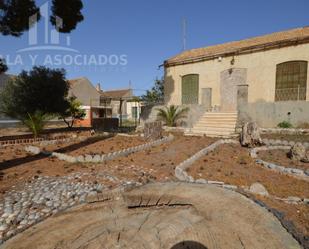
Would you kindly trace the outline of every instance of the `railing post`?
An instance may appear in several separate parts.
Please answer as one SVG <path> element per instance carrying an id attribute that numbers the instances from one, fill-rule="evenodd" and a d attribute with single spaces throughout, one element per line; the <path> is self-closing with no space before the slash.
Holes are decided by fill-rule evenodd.
<path id="1" fill-rule="evenodd" d="M 300 85 L 298 85 L 298 92 L 297 99 L 299 102 L 300 98 Z"/>

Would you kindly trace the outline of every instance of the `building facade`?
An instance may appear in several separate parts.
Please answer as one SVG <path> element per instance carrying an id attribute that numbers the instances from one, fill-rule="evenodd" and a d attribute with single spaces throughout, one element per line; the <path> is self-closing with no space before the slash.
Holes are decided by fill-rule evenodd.
<path id="1" fill-rule="evenodd" d="M 164 62 L 165 70 L 165 104 L 170 105 L 199 105 L 204 107 L 205 111 L 240 112 L 241 118 L 258 122 L 261 126 L 272 127 L 281 121 L 289 119 L 293 123 L 309 122 L 309 89 L 308 85 L 309 79 L 308 69 L 309 65 L 309 26 L 239 41 L 186 51 Z"/>

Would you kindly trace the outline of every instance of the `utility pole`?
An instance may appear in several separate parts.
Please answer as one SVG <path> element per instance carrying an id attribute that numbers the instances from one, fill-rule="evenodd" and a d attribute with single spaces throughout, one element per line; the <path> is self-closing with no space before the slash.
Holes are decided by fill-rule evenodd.
<path id="1" fill-rule="evenodd" d="M 187 23 L 186 18 L 183 18 L 182 23 L 182 27 L 183 43 L 183 51 L 187 50 L 186 49 L 186 41 L 187 37 L 185 36 L 187 36 L 186 31 L 187 27 Z"/>

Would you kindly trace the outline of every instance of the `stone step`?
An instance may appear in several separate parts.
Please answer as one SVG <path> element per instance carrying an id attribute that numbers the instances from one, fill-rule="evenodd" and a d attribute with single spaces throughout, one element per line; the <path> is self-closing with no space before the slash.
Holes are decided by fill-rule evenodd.
<path id="1" fill-rule="evenodd" d="M 213 135 L 225 135 L 227 136 L 235 133 L 235 130 L 234 132 L 232 131 L 208 131 L 198 130 L 192 129 L 191 132 L 194 133 L 205 134 L 206 136 Z"/>
<path id="2" fill-rule="evenodd" d="M 213 128 L 215 127 L 210 128 L 206 127 L 208 128 L 200 127 L 195 127 L 191 130 L 204 132 L 208 133 L 206 132 L 217 132 L 230 133 L 235 132 L 235 128 Z"/>
<path id="3" fill-rule="evenodd" d="M 234 122 L 221 122 L 223 123 L 219 122 L 198 122 L 195 126 L 195 127 L 199 126 L 200 127 L 225 127 L 229 128 L 234 127 L 234 128 L 236 127 L 236 123 Z"/>
<path id="4" fill-rule="evenodd" d="M 202 136 L 215 137 L 226 138 L 237 137 L 240 135 L 236 133 L 231 133 L 223 134 L 220 132 L 221 133 L 216 132 L 218 133 L 212 133 L 198 132 L 192 131 L 188 132 L 190 131 L 184 133 L 186 134 L 184 135 L 189 136 Z"/>
<path id="5" fill-rule="evenodd" d="M 236 115 L 239 113 L 235 112 L 206 112 L 203 114 L 216 115 Z"/>
<path id="6" fill-rule="evenodd" d="M 203 116 L 199 119 L 202 120 L 219 120 L 223 119 L 230 120 L 237 120 L 237 117 L 221 116 L 207 117 L 209 116 Z"/>
<path id="7" fill-rule="evenodd" d="M 232 118 L 237 118 L 237 114 L 205 114 L 201 117 L 214 118 L 219 118 L 223 117 Z"/>

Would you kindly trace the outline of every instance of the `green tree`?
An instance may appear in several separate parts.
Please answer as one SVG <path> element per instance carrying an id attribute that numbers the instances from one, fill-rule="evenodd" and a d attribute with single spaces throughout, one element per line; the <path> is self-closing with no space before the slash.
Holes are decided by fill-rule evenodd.
<path id="1" fill-rule="evenodd" d="M 189 108 L 187 107 L 182 108 L 177 106 L 171 105 L 171 106 L 163 108 L 160 108 L 159 107 L 157 116 L 158 120 L 161 120 L 165 122 L 167 126 L 174 127 L 178 126 L 177 125 L 177 122 L 187 117 L 187 114 L 189 110 Z"/>
<path id="2" fill-rule="evenodd" d="M 142 101 L 148 103 L 159 103 L 164 101 L 164 80 L 162 79 L 156 79 L 154 83 L 154 86 L 150 89 L 152 90 L 147 90 L 145 95 L 142 95 L 141 98 Z"/>
<path id="3" fill-rule="evenodd" d="M 33 131 L 28 125 L 35 120 L 42 120 L 54 115 L 58 115 L 68 109 L 69 104 L 66 98 L 69 90 L 69 86 L 65 78 L 65 71 L 62 69 L 51 69 L 43 67 L 35 67 L 29 72 L 24 71 L 18 76 L 10 80 L 5 86 L 0 95 L 0 112 L 9 117 L 17 119 L 27 126 Z"/>
<path id="4" fill-rule="evenodd" d="M 30 22 L 33 25 L 40 20 L 40 14 L 39 9 L 36 4 L 34 0 L 0 0 L 0 33 L 4 35 L 9 35 L 17 37 L 21 36 L 25 32 L 31 28 Z M 60 31 L 58 32 L 69 33 L 75 29 L 78 23 L 84 20 L 84 17 L 81 11 L 83 7 L 83 3 L 82 0 L 53 0 L 52 3 L 52 9 L 51 7 L 52 15 L 49 21 Z M 4 60 L 0 58 L 0 74 L 7 70 Z M 33 16 L 36 13 L 36 20 L 34 19 L 29 22 L 29 18 Z M 59 17 L 62 22 L 59 28 Z"/>
<path id="5" fill-rule="evenodd" d="M 3 35 L 22 36 L 23 32 L 29 30 L 29 18 L 37 13 L 37 20 L 41 19 L 40 18 L 39 9 L 36 5 L 34 0 L 0 0 L 0 31 Z"/>
<path id="6" fill-rule="evenodd" d="M 72 128 L 76 120 L 80 120 L 84 118 L 86 115 L 86 111 L 81 108 L 82 104 L 76 99 L 77 98 L 73 96 L 68 99 L 69 105 L 69 106 L 65 111 L 65 112 L 61 114 L 61 117 L 65 123 L 66 123 L 69 128 Z"/>
<path id="7" fill-rule="evenodd" d="M 4 60 L 0 58 L 0 74 L 5 73 L 8 69 L 8 68 Z"/>
<path id="8" fill-rule="evenodd" d="M 84 18 L 81 12 L 83 5 L 82 1 L 78 0 L 53 0 L 52 3 L 53 3 L 52 10 L 52 15 L 50 19 L 51 23 L 56 26 L 57 24 L 57 17 L 62 19 L 62 27 L 59 28 L 59 31 L 63 33 L 69 33 L 76 28 L 77 24 L 82 21 L 83 21 Z"/>

